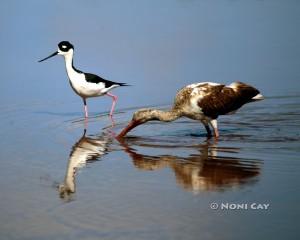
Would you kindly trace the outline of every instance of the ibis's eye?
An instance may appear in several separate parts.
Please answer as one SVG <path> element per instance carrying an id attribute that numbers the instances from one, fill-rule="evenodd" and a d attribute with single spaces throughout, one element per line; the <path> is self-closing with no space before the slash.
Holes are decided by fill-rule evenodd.
<path id="1" fill-rule="evenodd" d="M 63 45 L 62 46 L 63 49 L 67 48 L 67 46 Z"/>

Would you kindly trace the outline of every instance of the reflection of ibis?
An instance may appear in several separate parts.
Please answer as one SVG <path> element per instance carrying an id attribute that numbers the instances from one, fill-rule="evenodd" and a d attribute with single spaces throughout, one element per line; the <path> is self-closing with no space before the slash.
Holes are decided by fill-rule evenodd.
<path id="1" fill-rule="evenodd" d="M 168 122 L 173 121 L 181 117 L 187 117 L 202 122 L 206 129 L 208 136 L 211 136 L 211 131 L 209 125 L 213 128 L 215 137 L 219 136 L 217 121 L 218 116 L 232 113 L 239 109 L 242 106 L 247 103 L 263 99 L 263 97 L 258 90 L 251 86 L 240 82 L 233 83 L 228 86 L 216 83 L 204 82 L 200 83 L 192 84 L 181 89 L 176 95 L 174 104 L 171 110 L 167 111 L 163 111 L 154 109 L 142 109 L 134 113 L 132 120 L 124 130 L 119 134 L 118 138 L 125 136 L 130 130 L 137 126 L 146 122 L 155 120 L 159 121 Z"/>
<path id="2" fill-rule="evenodd" d="M 179 148 L 183 146 L 172 145 L 164 146 L 153 144 L 146 144 L 141 137 L 141 141 L 137 140 L 129 140 L 120 141 L 121 144 L 132 159 L 134 165 L 137 169 L 152 171 L 168 167 L 173 170 L 176 178 L 176 182 L 185 189 L 189 190 L 195 193 L 202 191 L 211 191 L 224 190 L 240 186 L 246 184 L 252 183 L 255 178 L 260 172 L 260 161 L 253 159 L 245 159 L 236 157 L 240 149 L 238 148 L 232 148 L 218 147 L 216 142 L 211 142 L 209 141 L 199 145 L 191 146 L 191 148 L 196 149 L 200 152 L 196 154 L 192 154 L 187 157 L 182 157 L 174 155 L 145 155 L 137 152 L 134 148 L 141 146 L 144 148 L 155 149 Z"/>
<path id="3" fill-rule="evenodd" d="M 97 160 L 102 156 L 107 153 L 107 148 L 111 139 L 109 136 L 103 134 L 102 136 L 96 137 L 85 137 L 86 130 L 83 135 L 74 145 L 70 154 L 68 165 L 66 171 L 65 178 L 63 183 L 59 185 L 59 192 L 61 197 L 63 198 L 67 196 L 76 191 L 75 186 L 75 177 L 78 170 L 83 167 L 89 162 Z"/>

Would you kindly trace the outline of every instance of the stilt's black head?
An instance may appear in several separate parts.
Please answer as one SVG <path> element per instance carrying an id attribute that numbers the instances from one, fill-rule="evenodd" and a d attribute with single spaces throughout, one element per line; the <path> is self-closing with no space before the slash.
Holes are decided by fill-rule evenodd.
<path id="1" fill-rule="evenodd" d="M 65 57 L 73 54 L 74 47 L 70 42 L 66 41 L 63 41 L 58 44 L 58 51 L 57 51 L 45 58 L 39 61 L 40 62 L 44 61 L 48 59 L 57 55 L 61 55 L 65 56 Z"/>
<path id="2" fill-rule="evenodd" d="M 61 41 L 58 45 L 58 49 L 63 52 L 67 52 L 71 49 L 74 49 L 74 47 L 70 42 L 66 41 Z"/>

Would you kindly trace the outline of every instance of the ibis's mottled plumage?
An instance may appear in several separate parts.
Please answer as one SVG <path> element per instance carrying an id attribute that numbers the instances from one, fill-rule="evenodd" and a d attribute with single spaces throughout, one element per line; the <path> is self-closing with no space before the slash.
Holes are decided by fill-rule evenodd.
<path id="1" fill-rule="evenodd" d="M 218 116 L 233 113 L 245 104 L 251 102 L 261 100 L 264 98 L 263 97 L 256 88 L 241 82 L 235 82 L 227 86 L 221 84 L 209 82 L 202 82 L 189 85 L 179 90 L 175 98 L 173 107 L 167 111 L 163 111 L 155 109 L 142 109 L 134 113 L 132 120 L 128 125 L 118 136 L 119 138 L 124 136 L 133 128 L 148 121 L 152 121 L 154 120 L 166 122 L 173 121 L 181 117 L 187 117 L 191 119 L 197 120 L 202 122 L 206 129 L 208 136 L 211 136 L 210 126 L 212 127 L 215 137 L 219 136 L 217 121 Z"/>

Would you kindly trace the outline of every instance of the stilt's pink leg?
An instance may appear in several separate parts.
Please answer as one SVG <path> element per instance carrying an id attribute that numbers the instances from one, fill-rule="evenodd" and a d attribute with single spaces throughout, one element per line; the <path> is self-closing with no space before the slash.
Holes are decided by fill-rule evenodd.
<path id="1" fill-rule="evenodd" d="M 88 110 L 86 105 L 84 106 L 85 114 L 85 118 L 88 118 Z"/>
<path id="2" fill-rule="evenodd" d="M 107 95 L 113 98 L 113 101 L 109 116 L 110 116 L 111 119 L 114 124 L 113 115 L 114 109 L 118 98 L 116 98 L 118 97 L 108 92 Z"/>
<path id="3" fill-rule="evenodd" d="M 85 119 L 86 118 L 88 118 L 88 110 L 86 102 L 86 99 L 83 99 L 84 103 Z"/>

